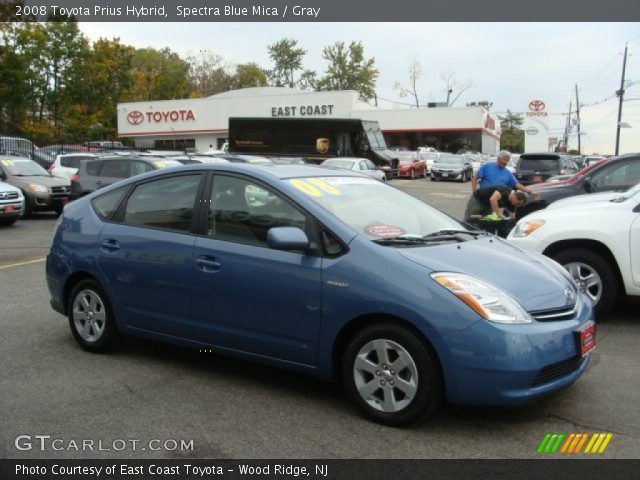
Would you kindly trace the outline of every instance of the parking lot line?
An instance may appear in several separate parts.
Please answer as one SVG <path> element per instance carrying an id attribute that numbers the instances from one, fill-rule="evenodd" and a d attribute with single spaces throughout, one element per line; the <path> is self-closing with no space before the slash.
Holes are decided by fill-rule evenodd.
<path id="1" fill-rule="evenodd" d="M 2 265 L 0 266 L 0 270 L 5 269 L 13 268 L 15 267 L 39 263 L 46 261 L 46 258 L 39 258 L 41 259 L 37 259 L 20 262 L 15 263 L 6 265 Z"/>

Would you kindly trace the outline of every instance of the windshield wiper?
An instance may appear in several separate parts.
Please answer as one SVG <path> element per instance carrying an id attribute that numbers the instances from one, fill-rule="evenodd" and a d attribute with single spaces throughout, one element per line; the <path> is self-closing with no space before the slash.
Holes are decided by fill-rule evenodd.
<path id="1" fill-rule="evenodd" d="M 426 235 L 422 238 L 428 239 L 429 238 L 445 237 L 454 236 L 458 234 L 464 234 L 476 237 L 479 236 L 486 236 L 487 232 L 480 230 L 462 230 L 448 229 L 444 229 Z"/>

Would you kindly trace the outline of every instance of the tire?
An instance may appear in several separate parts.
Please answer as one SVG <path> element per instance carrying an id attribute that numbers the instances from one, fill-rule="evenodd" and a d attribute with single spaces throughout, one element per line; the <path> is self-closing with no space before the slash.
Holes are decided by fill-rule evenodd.
<path id="1" fill-rule="evenodd" d="M 64 207 L 65 206 L 58 206 L 60 207 L 56 207 L 54 210 L 57 216 L 60 216 L 62 214 Z"/>
<path id="2" fill-rule="evenodd" d="M 354 335 L 345 349 L 342 359 L 341 372 L 342 380 L 346 393 L 367 418 L 389 426 L 399 427 L 414 423 L 433 415 L 442 403 L 444 396 L 443 382 L 439 364 L 433 348 L 411 331 L 399 325 L 391 323 L 372 324 Z M 386 360 L 379 361 L 382 355 L 386 355 Z M 400 366 L 394 370 L 393 365 Z"/>
<path id="3" fill-rule="evenodd" d="M 104 352 L 113 348 L 120 338 L 113 315 L 113 310 L 106 294 L 98 282 L 88 279 L 80 282 L 74 287 L 69 298 L 67 309 L 70 327 L 75 339 L 83 349 L 93 352 Z"/>
<path id="4" fill-rule="evenodd" d="M 29 200 L 23 190 L 23 194 L 25 201 L 24 200 L 24 205 L 20 218 L 22 219 L 26 219 L 32 216 L 32 210 L 30 205 Z"/>
<path id="5" fill-rule="evenodd" d="M 553 258 L 567 269 L 586 292 L 594 304 L 594 311 L 597 316 L 605 314 L 613 308 L 619 293 L 619 283 L 615 268 L 607 258 L 596 252 L 579 248 L 565 250 L 555 254 Z"/>

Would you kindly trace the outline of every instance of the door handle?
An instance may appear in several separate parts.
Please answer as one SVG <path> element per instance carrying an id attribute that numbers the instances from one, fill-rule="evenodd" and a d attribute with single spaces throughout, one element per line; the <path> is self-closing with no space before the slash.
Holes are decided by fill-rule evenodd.
<path id="1" fill-rule="evenodd" d="M 119 242 L 113 239 L 105 239 L 101 244 L 101 249 L 106 252 L 108 253 L 112 253 L 120 249 L 120 245 Z"/>
<path id="2" fill-rule="evenodd" d="M 196 264 L 199 269 L 205 272 L 214 272 L 219 271 L 221 266 L 215 257 L 207 256 L 198 256 L 196 259 Z"/>
<path id="3" fill-rule="evenodd" d="M 95 183 L 97 185 L 102 185 L 102 181 L 98 180 L 96 180 Z"/>

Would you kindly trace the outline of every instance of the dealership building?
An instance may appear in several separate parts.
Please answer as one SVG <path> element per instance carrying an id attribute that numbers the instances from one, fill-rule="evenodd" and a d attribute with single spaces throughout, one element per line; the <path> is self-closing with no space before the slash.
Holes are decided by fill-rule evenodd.
<path id="1" fill-rule="evenodd" d="M 139 148 L 174 149 L 195 148 L 200 151 L 221 147 L 228 137 L 228 118 L 233 117 L 308 118 L 353 118 L 378 121 L 388 147 L 404 147 L 414 150 L 422 146 L 430 146 L 442 151 L 456 152 L 461 149 L 476 150 L 489 155 L 500 149 L 500 124 L 498 118 L 482 107 L 383 108 L 361 101 L 354 90 L 315 92 L 276 87 L 256 87 L 225 92 L 205 98 L 155 101 L 118 104 L 118 137 L 131 138 Z"/>

